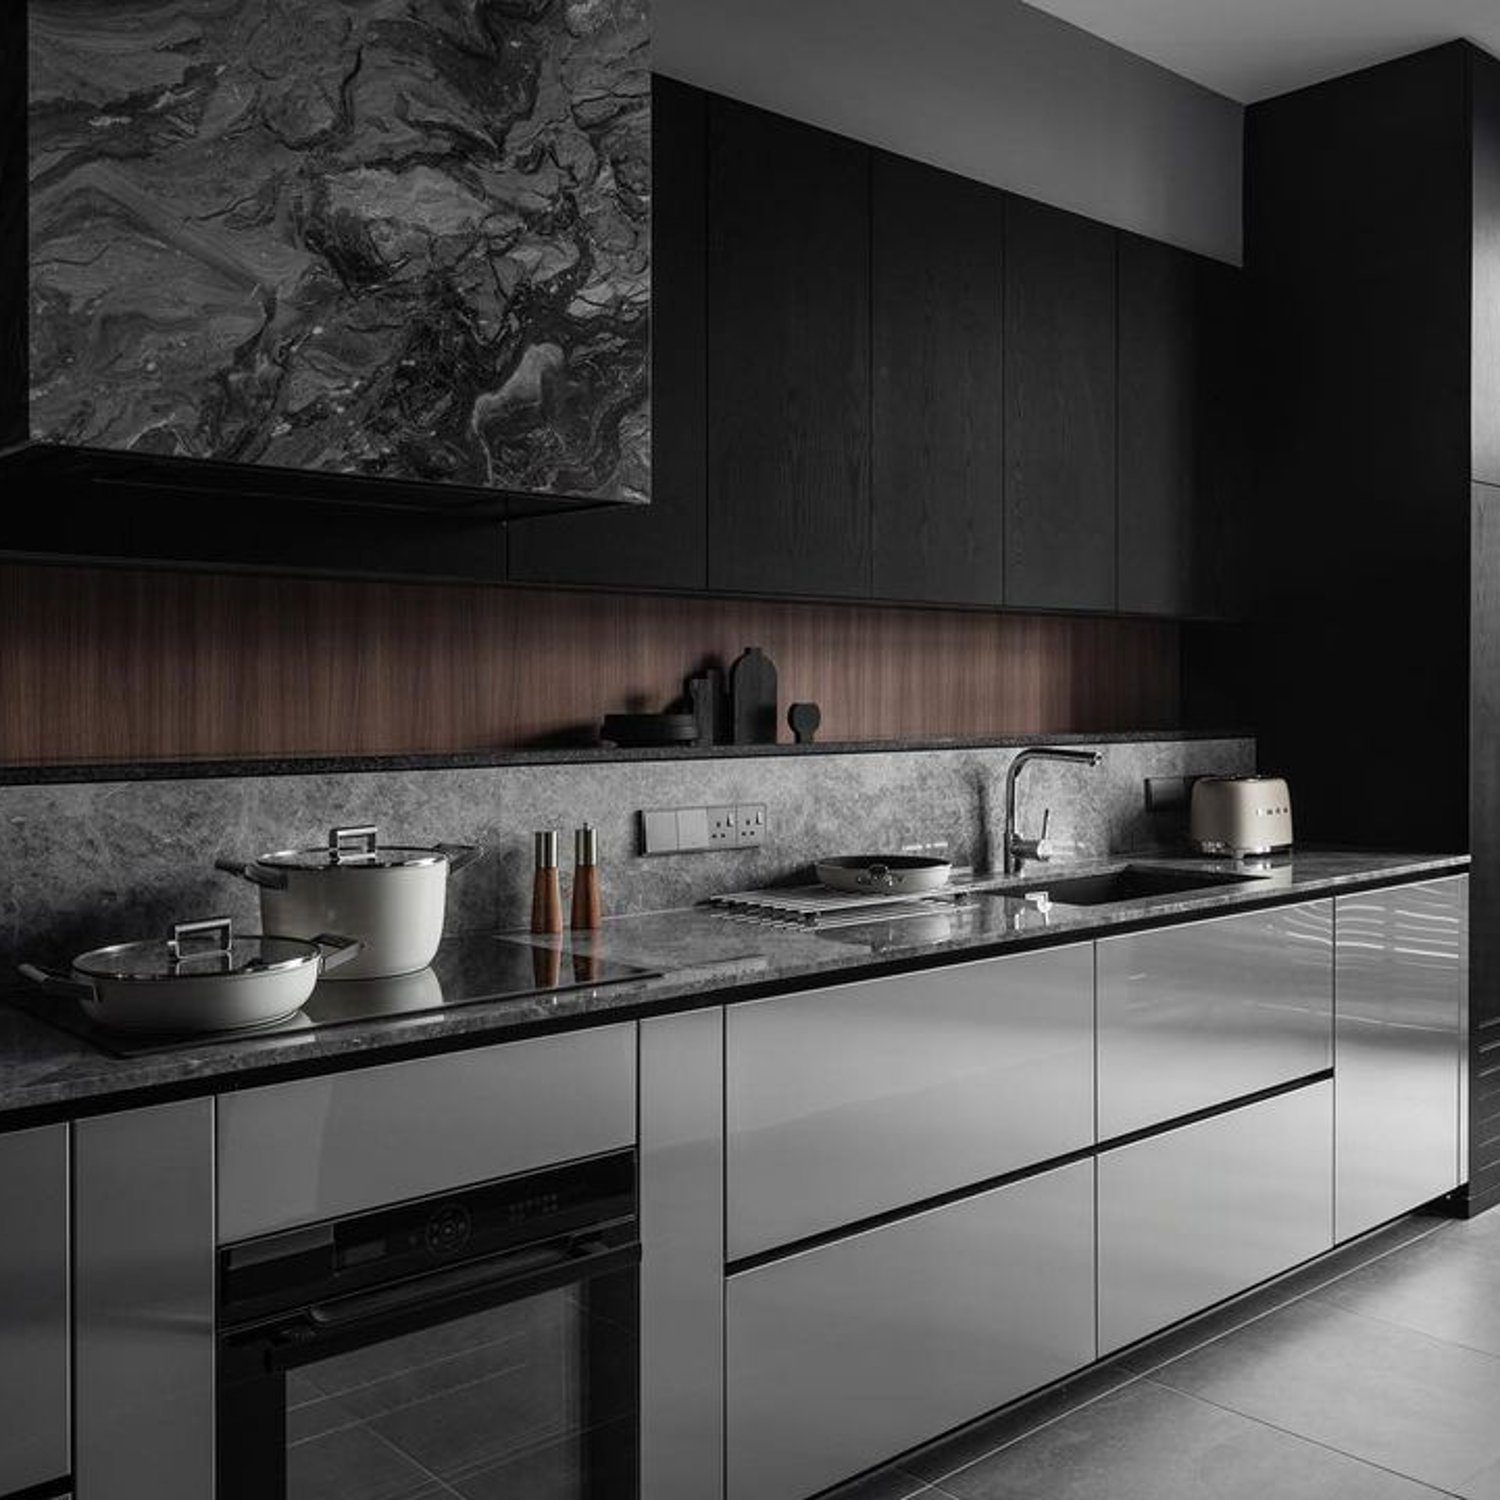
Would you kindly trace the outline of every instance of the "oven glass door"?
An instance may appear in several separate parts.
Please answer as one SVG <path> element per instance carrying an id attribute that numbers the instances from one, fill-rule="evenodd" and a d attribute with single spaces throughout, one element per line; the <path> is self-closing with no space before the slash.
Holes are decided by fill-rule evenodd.
<path id="1" fill-rule="evenodd" d="M 363 1318 L 356 1327 L 270 1340 L 257 1349 L 242 1342 L 220 1365 L 238 1372 L 220 1380 L 220 1500 L 452 1500 L 632 1500 L 637 1494 L 636 1269 L 610 1257 L 601 1270 L 580 1266 L 576 1279 L 527 1291 L 508 1281 L 494 1305 L 474 1307 L 482 1292 L 468 1296 L 461 1316 L 447 1303 L 434 1320 L 413 1325 L 421 1311 L 405 1303 L 391 1319 Z"/>

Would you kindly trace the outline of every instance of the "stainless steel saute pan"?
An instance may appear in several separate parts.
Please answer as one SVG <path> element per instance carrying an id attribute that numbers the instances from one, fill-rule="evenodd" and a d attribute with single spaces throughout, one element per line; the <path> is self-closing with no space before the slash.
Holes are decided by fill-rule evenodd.
<path id="1" fill-rule="evenodd" d="M 22 964 L 21 973 L 50 992 L 76 999 L 89 1017 L 104 1026 L 123 1031 L 208 1033 L 268 1025 L 292 1016 L 306 1002 L 322 973 L 354 959 L 361 949 L 357 940 L 323 933 L 310 940 L 234 934 L 230 918 L 175 924 L 168 939 L 120 944 L 93 950 L 74 959 L 68 974 Z"/>

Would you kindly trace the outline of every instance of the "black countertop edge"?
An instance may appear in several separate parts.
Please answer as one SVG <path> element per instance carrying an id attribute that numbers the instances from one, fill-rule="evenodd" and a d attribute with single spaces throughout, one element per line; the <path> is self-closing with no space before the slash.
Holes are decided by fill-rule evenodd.
<path id="1" fill-rule="evenodd" d="M 290 1058 L 223 1073 L 199 1073 L 189 1078 L 84 1093 L 75 1098 L 0 1108 L 0 1134 L 185 1099 L 207 1097 L 420 1058 L 496 1046 L 541 1036 L 625 1024 L 722 1005 L 737 1004 L 1070 945 L 1283 906 L 1426 882 L 1468 872 L 1470 855 L 1423 856 L 1408 868 L 1321 880 L 1255 895 L 1240 891 L 1229 903 L 1186 900 L 1179 908 L 1075 926 L 886 957 L 873 955 L 828 969 L 747 979 L 731 978 L 707 988 L 698 984 L 673 992 L 670 972 L 645 983 L 646 990 L 601 1011 L 532 1018 L 496 1017 L 494 1029 L 478 1027 L 359 1047 L 335 1053 Z M 668 986 L 668 993 L 651 994 L 652 984 Z M 633 992 L 637 985 L 610 987 Z M 49 1033 L 44 1021 L 33 1024 Z"/>
<path id="2" fill-rule="evenodd" d="M 1255 738 L 1249 729 L 1199 730 L 1164 729 L 1091 733 L 1081 732 L 798 744 L 620 748 L 603 746 L 548 747 L 483 750 L 451 753 L 350 756 L 316 756 L 0 765 L 0 786 L 12 786 L 453 770 L 532 766 L 753 758 L 1021 748 L 1038 745 L 1164 743 Z"/>

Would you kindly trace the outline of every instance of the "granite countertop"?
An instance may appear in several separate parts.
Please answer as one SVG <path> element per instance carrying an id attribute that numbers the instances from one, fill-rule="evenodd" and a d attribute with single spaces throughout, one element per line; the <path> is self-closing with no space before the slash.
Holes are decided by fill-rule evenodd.
<path id="1" fill-rule="evenodd" d="M 1244 862 L 1125 856 L 1106 862 L 1053 867 L 919 917 L 863 923 L 820 933 L 755 923 L 703 908 L 613 919 L 596 935 L 572 940 L 575 947 L 658 972 L 659 977 L 601 987 L 470 1005 L 444 1011 L 257 1038 L 203 1043 L 151 1056 L 116 1058 L 9 1005 L 0 1004 L 0 1130 L 205 1094 L 556 1031 L 757 998 L 866 977 L 1091 938 L 1117 931 L 1218 915 L 1355 889 L 1458 873 L 1468 868 L 1468 857 L 1304 850 L 1276 860 Z M 1127 863 L 1165 870 L 1255 873 L 1254 881 L 1095 907 L 1037 907 L 1022 896 L 1047 880 L 1117 869 Z M 524 942 L 545 942 L 525 934 L 506 934 Z"/>

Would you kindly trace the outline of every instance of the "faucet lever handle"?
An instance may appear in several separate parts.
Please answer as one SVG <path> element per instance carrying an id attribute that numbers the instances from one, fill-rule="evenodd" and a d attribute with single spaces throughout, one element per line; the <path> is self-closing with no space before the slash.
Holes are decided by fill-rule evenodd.
<path id="1" fill-rule="evenodd" d="M 1051 808 L 1044 808 L 1040 831 L 1033 847 L 1032 858 L 1041 861 L 1050 860 L 1053 850 L 1053 846 L 1048 836 L 1051 814 Z"/>

